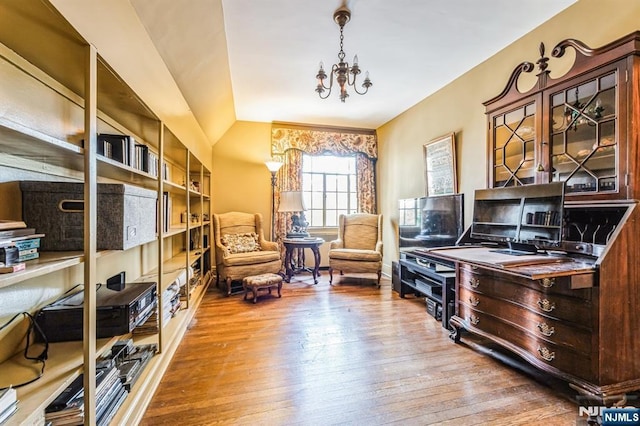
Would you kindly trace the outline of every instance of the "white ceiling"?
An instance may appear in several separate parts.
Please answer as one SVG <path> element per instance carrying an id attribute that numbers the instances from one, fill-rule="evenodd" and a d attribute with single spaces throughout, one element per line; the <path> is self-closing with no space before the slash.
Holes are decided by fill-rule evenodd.
<path id="1" fill-rule="evenodd" d="M 341 103 L 335 92 L 327 100 L 320 100 L 314 91 L 318 64 L 322 60 L 327 70 L 336 61 L 339 48 L 339 28 L 332 18 L 334 11 L 343 4 L 338 0 L 130 0 L 135 10 L 198 122 L 213 144 L 236 120 L 266 122 L 278 121 L 369 128 L 377 128 L 516 40 L 577 0 L 351 0 L 346 3 L 352 12 L 352 19 L 344 28 L 344 50 L 349 61 L 357 54 L 361 68 L 369 71 L 373 84 L 368 94 L 361 96 L 352 93 L 345 103 Z"/>

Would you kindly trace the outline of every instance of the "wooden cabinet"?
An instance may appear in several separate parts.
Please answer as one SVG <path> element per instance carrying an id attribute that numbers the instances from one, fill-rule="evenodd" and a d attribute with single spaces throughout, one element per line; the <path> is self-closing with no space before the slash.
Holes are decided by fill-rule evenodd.
<path id="1" fill-rule="evenodd" d="M 83 342 L 51 343 L 43 376 L 18 390 L 19 410 L 9 419 L 12 424 L 42 424 L 46 405 L 82 372 L 85 378 L 85 422 L 95 424 L 95 384 L 96 358 L 110 347 L 116 339 L 95 339 L 96 306 L 95 292 L 100 282 L 125 269 L 128 281 L 153 281 L 158 283 L 157 331 L 149 335 L 132 335 L 135 344 L 156 343 L 160 352 L 151 360 L 113 420 L 117 424 L 135 424 L 140 419 L 208 285 L 210 276 L 209 234 L 210 174 L 205 159 L 196 157 L 183 142 L 171 132 L 99 54 L 94 47 L 89 45 L 49 3 L 39 0 L 6 0 L 0 6 L 0 155 L 0 197 L 11 202 L 0 207 L 0 217 L 21 219 L 21 194 L 17 182 L 22 180 L 75 182 L 84 184 L 84 235 L 95 235 L 98 200 L 96 187 L 98 183 L 121 183 L 157 191 L 158 208 L 146 213 L 146 221 L 156 222 L 157 238 L 124 250 L 98 251 L 92 238 L 84 238 L 84 250 L 73 252 L 41 252 L 39 260 L 29 261 L 24 271 L 0 275 L 0 317 L 6 322 L 15 313 L 35 311 L 59 297 L 79 282 L 84 284 L 85 306 Z M 0 380 L 18 383 L 33 378 L 34 366 L 25 362 L 20 351 L 28 325 L 25 321 L 0 330 Z M 126 157 L 121 151 L 115 155 L 99 143 L 98 134 L 115 135 L 135 141 Z M 176 284 L 183 291 L 179 310 L 171 303 Z M 182 211 L 197 213 L 197 219 L 181 222 Z M 198 188 L 190 188 L 191 179 L 198 182 Z"/>
<path id="2" fill-rule="evenodd" d="M 501 264 L 487 254 L 481 258 L 464 257 L 463 251 L 453 251 L 444 257 L 456 261 L 458 294 L 456 315 L 450 319 L 458 339 L 460 330 L 467 330 L 485 337 L 516 353 L 536 367 L 568 381 L 578 392 L 596 396 L 605 400 L 624 399 L 624 394 L 640 390 L 640 343 L 636 331 L 640 326 L 640 273 L 634 253 L 640 230 L 638 204 L 640 189 L 638 162 L 640 98 L 640 31 L 594 49 L 570 38 L 557 44 L 547 58 L 544 46 L 540 47 L 535 86 L 523 94 L 517 87 L 520 74 L 533 72 L 537 65 L 525 61 L 515 69 L 502 93 L 485 103 L 488 122 L 489 187 L 537 186 L 553 182 L 564 183 L 564 200 L 560 242 L 553 246 L 573 263 L 569 269 L 565 261 L 556 265 L 517 265 L 517 261 Z M 566 59 L 567 50 L 575 50 L 575 58 L 564 75 L 551 79 L 549 67 Z M 489 224 L 500 220 L 501 211 L 485 209 L 490 217 Z M 474 244 L 490 239 L 476 233 Z"/>
<path id="3" fill-rule="evenodd" d="M 604 199 L 638 198 L 637 175 L 627 165 L 636 162 L 638 135 L 637 123 L 631 118 L 638 113 L 640 32 L 636 32 L 600 48 L 592 49 L 577 40 L 564 40 L 551 51 L 552 58 L 562 58 L 569 47 L 576 52 L 575 62 L 566 74 L 555 79 L 550 77 L 549 64 L 553 64 L 546 55 L 545 48 L 541 44 L 536 86 L 524 94 L 517 90 L 518 77 L 524 72 L 532 72 L 536 66 L 529 62 L 523 62 L 513 73 L 507 85 L 501 94 L 485 103 L 489 129 L 489 186 L 494 187 L 553 182 L 565 182 L 567 200 Z"/>

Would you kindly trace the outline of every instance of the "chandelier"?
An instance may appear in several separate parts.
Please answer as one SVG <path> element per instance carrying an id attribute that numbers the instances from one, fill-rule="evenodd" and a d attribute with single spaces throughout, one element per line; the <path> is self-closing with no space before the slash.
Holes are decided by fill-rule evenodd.
<path id="1" fill-rule="evenodd" d="M 365 91 L 359 92 L 356 84 L 357 78 L 361 71 L 358 62 L 358 57 L 355 55 L 351 66 L 344 60 L 345 54 L 343 50 L 343 31 L 345 24 L 351 19 L 351 12 L 345 5 L 335 11 L 333 16 L 334 20 L 340 27 L 340 50 L 338 54 L 339 63 L 332 65 L 329 75 L 329 84 L 325 86 L 325 81 L 328 77 L 321 61 L 319 66 L 319 70 L 316 76 L 318 83 L 315 90 L 319 95 L 321 99 L 325 99 L 329 97 L 334 83 L 334 76 L 337 83 L 340 87 L 340 99 L 343 103 L 349 95 L 346 89 L 347 85 L 352 87 L 357 94 L 364 95 L 372 85 L 368 70 L 365 74 L 364 82 L 361 84 Z"/>

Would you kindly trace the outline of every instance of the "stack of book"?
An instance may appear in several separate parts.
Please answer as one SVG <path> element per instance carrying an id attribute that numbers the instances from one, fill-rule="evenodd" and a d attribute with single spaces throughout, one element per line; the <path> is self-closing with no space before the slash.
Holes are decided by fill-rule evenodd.
<path id="1" fill-rule="evenodd" d="M 119 377 L 118 369 L 113 362 L 104 367 L 97 370 L 96 375 L 96 425 L 108 425 L 122 403 L 128 394 Z M 45 410 L 45 420 L 48 424 L 57 425 L 84 424 L 84 398 L 83 375 L 79 375 L 63 392 L 61 392 Z"/>
<path id="2" fill-rule="evenodd" d="M 14 220 L 0 220 L 0 250 L 2 250 L 2 255 L 0 261 L 0 273 L 6 273 L 15 272 L 24 269 L 26 261 L 36 259 L 40 256 L 38 250 L 40 246 L 40 239 L 45 235 L 36 233 L 35 228 L 28 228 L 24 221 Z"/>
<path id="3" fill-rule="evenodd" d="M 17 409 L 18 400 L 17 399 L 17 394 L 15 389 L 10 387 L 2 390 L 0 390 L 0 424 L 4 424 L 7 419 L 14 414 Z"/>

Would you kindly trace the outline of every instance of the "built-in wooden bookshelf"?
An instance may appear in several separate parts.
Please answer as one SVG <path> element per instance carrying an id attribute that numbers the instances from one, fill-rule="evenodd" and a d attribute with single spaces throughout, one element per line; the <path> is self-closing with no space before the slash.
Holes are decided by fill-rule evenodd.
<path id="1" fill-rule="evenodd" d="M 122 183 L 157 191 L 158 209 L 144 217 L 157 220 L 157 239 L 128 250 L 97 251 L 95 243 L 85 243 L 84 250 L 71 252 L 42 252 L 38 260 L 28 261 L 25 271 L 0 275 L 0 292 L 15 294 L 24 286 L 26 294 L 37 294 L 19 306 L 9 297 L 0 302 L 0 321 L 18 311 L 26 310 L 32 314 L 74 286 L 74 280 L 80 275 L 84 285 L 86 316 L 83 334 L 83 342 L 51 343 L 43 376 L 31 384 L 18 388 L 19 409 L 10 419 L 11 424 L 43 424 L 45 407 L 81 373 L 88 378 L 95 376 L 97 358 L 120 337 L 132 337 L 136 344 L 157 343 L 159 353 L 153 357 L 114 418 L 116 424 L 133 424 L 139 421 L 209 284 L 211 265 L 207 255 L 212 234 L 210 220 L 210 172 L 205 159 L 198 158 L 149 108 L 86 40 L 45 0 L 7 0 L 0 3 L 0 85 L 3 95 L 0 105 L 0 192 L 3 197 L 20 197 L 12 182 L 23 180 L 61 181 L 83 183 L 85 188 L 84 235 L 92 235 L 97 219 L 92 209 L 99 209 L 96 185 L 100 183 Z M 96 299 L 92 295 L 106 271 L 123 260 L 130 271 L 126 281 L 154 281 L 158 283 L 158 331 L 150 335 L 116 336 L 109 339 L 95 339 Z M 24 323 L 0 330 L 0 387 L 25 381 L 24 361 L 17 346 L 27 330 Z M 143 160 L 153 162 L 143 167 L 141 160 L 115 158 L 98 150 L 98 134 L 123 135 L 140 145 L 133 155 L 151 155 Z M 184 289 L 178 309 L 166 316 L 163 294 L 177 280 Z M 85 381 L 85 422 L 95 423 L 95 379 Z M 181 222 L 182 212 L 187 212 L 187 221 Z M 197 220 L 190 220 L 189 214 L 197 215 Z M 190 182 L 199 182 L 196 188 L 191 187 Z M 0 217 L 7 210 L 0 207 Z"/>

